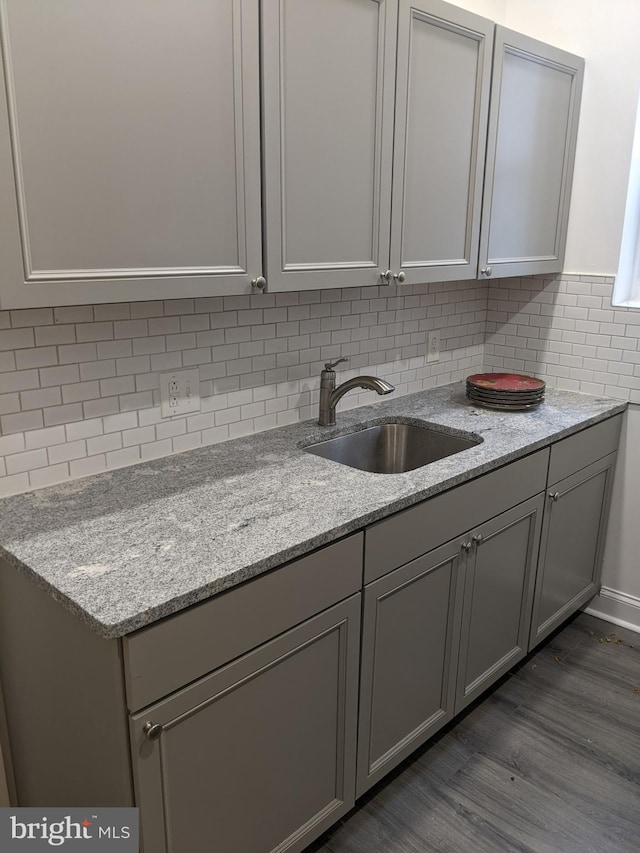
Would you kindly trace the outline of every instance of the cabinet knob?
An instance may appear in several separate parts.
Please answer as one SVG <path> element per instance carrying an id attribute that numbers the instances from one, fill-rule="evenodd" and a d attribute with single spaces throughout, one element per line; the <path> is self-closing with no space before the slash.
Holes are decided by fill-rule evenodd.
<path id="1" fill-rule="evenodd" d="M 553 493 L 549 493 L 549 497 L 553 502 L 557 502 L 560 496 L 560 492 L 555 492 Z"/>
<path id="2" fill-rule="evenodd" d="M 257 289 L 264 291 L 266 287 L 266 279 L 262 276 L 256 278 L 251 281 L 252 288 Z"/>
<path id="3" fill-rule="evenodd" d="M 158 739 L 161 735 L 163 731 L 162 725 L 158 724 L 149 721 L 145 723 L 143 728 L 143 732 L 149 740 L 154 741 Z"/>
<path id="4" fill-rule="evenodd" d="M 491 266 L 487 266 L 481 269 L 481 274 L 486 276 L 489 277 L 492 275 L 492 268 Z"/>
<path id="5" fill-rule="evenodd" d="M 470 551 L 472 546 L 472 542 L 471 541 L 462 543 L 461 547 L 463 551 L 468 552 Z"/>
<path id="6" fill-rule="evenodd" d="M 482 544 L 483 540 L 483 536 L 480 534 L 476 534 L 472 536 L 472 542 L 477 545 L 478 545 Z"/>
<path id="7" fill-rule="evenodd" d="M 389 284 L 394 277 L 394 276 L 391 270 L 388 270 L 380 274 L 383 281 Z"/>
<path id="8" fill-rule="evenodd" d="M 402 271 L 401 271 L 396 274 L 393 275 L 393 277 L 398 283 L 402 283 L 404 282 L 406 278 L 406 274 Z"/>

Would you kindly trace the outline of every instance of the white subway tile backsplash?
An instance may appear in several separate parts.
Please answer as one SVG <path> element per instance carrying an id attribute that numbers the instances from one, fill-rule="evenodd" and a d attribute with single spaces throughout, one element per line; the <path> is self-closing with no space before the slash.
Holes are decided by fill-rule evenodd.
<path id="1" fill-rule="evenodd" d="M 57 426 L 28 432 L 25 433 L 25 446 L 27 450 L 35 449 L 57 445 L 65 444 L 67 440 L 64 426 Z"/>
<path id="2" fill-rule="evenodd" d="M 4 475 L 0 477 L 0 497 L 3 497 L 27 491 L 30 487 L 29 476 L 27 473 L 20 474 L 9 476 Z"/>
<path id="3" fill-rule="evenodd" d="M 194 432 L 178 436 L 172 439 L 173 452 L 176 453 L 187 451 L 201 446 L 202 440 L 201 432 Z"/>
<path id="4" fill-rule="evenodd" d="M 89 322 L 94 321 L 94 306 L 86 305 L 85 306 L 59 307 L 54 308 L 54 324 L 71 324 Z"/>
<path id="5" fill-rule="evenodd" d="M 0 350 L 4 351 L 11 350 L 17 350 L 23 348 L 32 348 L 35 344 L 34 328 L 29 328 L 8 329 L 0 331 Z"/>
<path id="6" fill-rule="evenodd" d="M 95 419 L 114 414 L 120 411 L 120 401 L 118 397 L 103 397 L 92 400 L 84 401 L 83 408 L 84 418 Z"/>
<path id="7" fill-rule="evenodd" d="M 86 381 L 88 382 L 75 383 L 62 386 L 62 397 L 64 403 L 71 403 L 94 399 L 100 397 L 100 386 L 98 381 Z"/>
<path id="8" fill-rule="evenodd" d="M 68 442 L 64 444 L 50 447 L 48 451 L 49 464 L 54 465 L 58 463 L 67 462 L 71 460 L 83 458 L 87 456 L 86 440 L 77 440 L 79 441 Z"/>
<path id="9" fill-rule="evenodd" d="M 538 277 L 490 282 L 453 282 L 411 286 L 322 291 L 48 309 L 34 313 L 0 312 L 0 493 L 5 494 L 181 451 L 316 415 L 320 369 L 326 360 L 350 356 L 339 378 L 374 371 L 394 382 L 398 395 L 454 381 L 481 369 L 517 369 L 545 376 L 551 385 L 632 399 L 640 392 L 640 314 L 610 308 L 611 281 L 595 276 Z M 157 373 L 197 364 L 200 374 L 201 414 L 164 421 L 160 416 Z M 426 363 L 426 333 L 433 328 L 441 331 L 441 361 Z M 349 408 L 377 399 L 368 392 L 349 395 L 340 405 Z M 32 446 L 48 436 L 61 443 Z M 28 456 L 41 450 L 48 458 Z M 17 466 L 36 464 L 18 472 Z"/>
<path id="10" fill-rule="evenodd" d="M 156 437 L 154 426 L 145 426 L 123 431 L 122 436 L 122 442 L 124 447 L 129 447 L 135 445 L 140 445 L 154 441 Z"/>
<path id="11" fill-rule="evenodd" d="M 44 347 L 50 345 L 72 344 L 76 342 L 76 325 L 67 324 L 63 325 L 55 325 L 35 327 L 35 342 L 38 347 Z"/>
<path id="12" fill-rule="evenodd" d="M 69 468 L 67 463 L 61 464 L 50 464 L 46 467 L 31 471 L 29 472 L 30 488 L 40 488 L 62 482 L 66 481 L 69 477 Z"/>
<path id="13" fill-rule="evenodd" d="M 11 455 L 6 458 L 5 462 L 8 475 L 16 474 L 47 466 L 48 462 L 46 450 L 42 448 L 36 450 L 28 451 Z"/>
<path id="14" fill-rule="evenodd" d="M 131 305 L 128 303 L 111 303 L 98 305 L 94 306 L 94 316 L 96 321 L 117 321 L 126 320 L 131 317 Z"/>
<path id="15" fill-rule="evenodd" d="M 171 439 L 166 439 L 162 441 L 154 441 L 141 445 L 140 450 L 142 460 L 147 460 L 169 455 L 173 452 L 173 448 Z"/>
<path id="16" fill-rule="evenodd" d="M 98 473 L 107 470 L 106 456 L 103 453 L 98 455 L 76 460 L 69 463 L 70 474 L 71 478 L 76 478 Z"/>
<path id="17" fill-rule="evenodd" d="M 93 456 L 98 454 L 102 454 L 122 448 L 122 432 L 114 432 L 107 435 L 103 435 L 87 439 L 86 443 L 88 456 Z"/>
<path id="18" fill-rule="evenodd" d="M 31 327 L 46 325 L 51 325 L 53 322 L 53 309 L 49 308 L 38 308 L 36 309 L 29 309 L 13 310 L 9 312 L 11 321 L 12 328 Z"/>
<path id="19" fill-rule="evenodd" d="M 77 402 L 65 405 L 51 407 L 43 409 L 44 417 L 44 422 L 46 426 L 61 424 L 65 424 L 72 421 L 82 420 L 84 416 L 84 411 L 81 403 Z"/>
<path id="20" fill-rule="evenodd" d="M 528 341 L 524 370 L 546 379 L 551 385 L 592 394 L 604 394 L 622 399 L 630 399 L 635 390 L 640 389 L 640 381 L 628 373 L 628 365 L 633 364 L 640 336 L 633 332 L 640 327 L 640 312 L 616 310 L 611 309 L 613 281 L 601 276 L 561 276 L 555 278 L 535 277 L 510 282 L 508 286 L 509 303 L 505 303 L 505 282 L 493 281 L 489 290 L 484 362 L 487 369 L 523 370 L 519 357 L 524 352 L 517 349 L 511 357 L 505 350 L 505 331 L 516 315 L 520 316 L 531 302 L 542 304 L 546 325 L 539 326 L 539 342 Z M 579 365 L 575 358 L 583 360 Z M 523 331 L 518 328 L 518 337 Z"/>
<path id="21" fill-rule="evenodd" d="M 125 320 L 114 323 L 114 335 L 115 339 L 130 339 L 136 337 L 145 337 L 148 333 L 148 321 L 145 319 L 138 319 L 136 320 Z"/>
<path id="22" fill-rule="evenodd" d="M 96 418 L 92 419 L 86 419 L 80 422 L 65 425 L 65 429 L 68 442 L 74 442 L 77 440 L 96 436 L 103 434 L 103 422 L 102 418 Z"/>
<path id="23" fill-rule="evenodd" d="M 12 393 L 0 394 L 0 415 L 18 412 L 21 411 L 21 398 L 19 392 L 14 392 Z M 29 406 L 24 406 L 24 408 L 32 408 Z"/>
<path id="24" fill-rule="evenodd" d="M 78 343 L 87 342 L 94 342 L 114 339 L 114 326 L 112 322 L 95 322 L 86 324 L 78 324 L 76 327 L 76 339 Z"/>

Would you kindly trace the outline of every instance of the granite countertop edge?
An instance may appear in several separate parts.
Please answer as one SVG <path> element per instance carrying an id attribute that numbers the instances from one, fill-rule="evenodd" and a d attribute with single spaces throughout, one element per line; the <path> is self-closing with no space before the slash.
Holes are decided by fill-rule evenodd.
<path id="1" fill-rule="evenodd" d="M 420 502 L 534 452 L 627 409 L 625 402 L 567 392 L 547 392 L 549 402 L 562 410 L 555 427 L 552 415 L 523 413 L 498 413 L 478 409 L 465 401 L 461 384 L 455 384 L 340 413 L 338 426 L 324 430 L 312 422 L 304 422 L 102 474 L 2 500 L 5 524 L 0 526 L 0 556 L 106 639 L 118 638 L 149 625 Z M 306 507 L 300 510 L 299 530 L 311 529 L 308 535 L 288 531 L 279 537 L 277 506 L 269 523 L 255 516 L 221 539 L 235 555 L 217 574 L 200 570 L 191 577 L 177 578 L 173 562 L 171 584 L 164 583 L 149 552 L 142 555 L 139 568 L 129 566 L 131 546 L 123 539 L 120 561 L 111 527 L 129 516 L 117 506 L 119 492 L 136 480 L 135 471 L 185 482 L 161 497 L 163 520 L 183 501 L 187 516 L 198 504 L 190 492 L 203 489 L 209 502 L 217 486 L 225 492 L 216 522 L 238 515 L 237 490 L 250 502 L 252 478 L 261 486 L 260 500 L 264 500 L 264 483 L 259 479 L 265 451 L 254 449 L 260 445 L 281 449 L 284 468 L 290 466 L 289 478 L 308 477 L 312 506 L 318 500 L 318 514 L 327 513 L 327 521 L 317 523 Z M 481 450 L 465 465 L 459 454 L 416 471 L 398 475 L 367 474 L 304 452 L 302 448 L 317 440 L 351 432 L 391 419 L 417 423 L 431 422 L 454 432 L 483 434 L 487 459 Z M 340 522 L 330 510 L 332 495 L 325 490 L 336 481 L 349 516 Z M 107 542 L 116 569 L 99 573 L 103 565 L 86 559 Z M 47 531 L 47 521 L 59 501 L 68 503 L 69 529 L 53 521 Z M 543 423 L 542 435 L 520 439 L 514 416 L 522 418 L 520 425 Z M 378 492 L 360 512 L 351 508 L 344 496 L 359 492 L 368 497 L 371 490 Z M 131 491 L 135 522 L 156 499 L 155 495 L 136 503 L 135 490 Z M 87 509 L 82 507 L 84 496 L 104 495 L 104 519 L 89 499 Z M 159 537 L 143 522 L 131 528 L 139 539 Z M 185 471 L 200 471 L 207 464 L 211 466 L 194 489 Z M 16 522 L 16 515 L 31 509 L 36 522 L 26 527 Z M 500 427 L 506 435 L 502 446 L 487 447 Z M 296 489 L 282 512 L 295 516 Z M 147 601 L 140 588 L 157 583 Z M 441 472 L 427 477 L 425 469 L 441 465 Z M 448 409 L 462 408 L 464 417 L 454 417 Z M 79 540 L 95 538 L 94 551 Z M 70 554 L 66 562 L 58 556 L 65 545 Z M 245 525 L 252 539 L 244 541 L 240 533 Z M 198 541 L 196 530 L 181 545 Z M 128 601 L 127 587 L 135 589 L 134 601 Z M 189 565 L 186 553 L 181 564 L 186 573 Z M 116 583 L 110 588 L 112 577 L 122 582 L 120 593 Z M 201 537 L 211 537 L 203 525 Z M 215 456 L 224 473 L 217 472 Z M 385 480 L 390 494 L 385 501 Z M 279 488 L 287 489 L 286 477 Z"/>

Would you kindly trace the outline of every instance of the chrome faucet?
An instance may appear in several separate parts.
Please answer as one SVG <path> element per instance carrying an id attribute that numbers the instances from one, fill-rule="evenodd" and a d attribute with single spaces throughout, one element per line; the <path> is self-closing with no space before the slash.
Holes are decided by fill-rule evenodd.
<path id="1" fill-rule="evenodd" d="M 339 363 L 349 361 L 345 358 L 340 358 L 336 362 L 326 363 L 321 373 L 319 412 L 318 423 L 323 426 L 333 426 L 336 422 L 335 408 L 340 399 L 348 392 L 355 388 L 362 388 L 376 391 L 380 395 L 391 393 L 395 390 L 394 386 L 384 380 L 377 377 L 362 375 L 345 381 L 336 388 L 336 373 L 334 369 Z"/>

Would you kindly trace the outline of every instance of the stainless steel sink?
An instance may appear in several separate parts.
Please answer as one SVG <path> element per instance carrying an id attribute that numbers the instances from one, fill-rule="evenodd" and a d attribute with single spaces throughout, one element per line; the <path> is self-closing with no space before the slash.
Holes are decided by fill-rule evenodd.
<path id="1" fill-rule="evenodd" d="M 469 434 L 465 437 L 447 432 L 411 424 L 393 422 L 369 427 L 357 432 L 323 441 L 303 448 L 308 452 L 339 463 L 371 473 L 392 474 L 410 471 L 462 451 L 482 442 L 482 438 Z"/>

